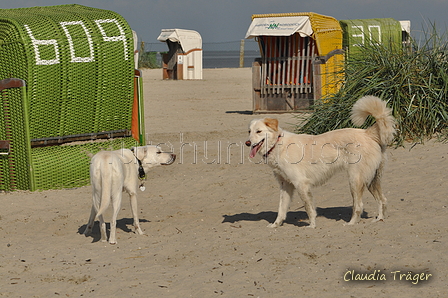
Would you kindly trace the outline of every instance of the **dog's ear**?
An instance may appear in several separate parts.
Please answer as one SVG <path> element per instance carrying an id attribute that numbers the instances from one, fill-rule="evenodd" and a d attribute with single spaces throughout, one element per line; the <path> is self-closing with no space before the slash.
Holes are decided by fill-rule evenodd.
<path id="1" fill-rule="evenodd" d="M 137 159 L 142 160 L 144 159 L 147 153 L 147 147 L 145 146 L 140 146 L 138 147 L 134 147 L 132 148 Z"/>
<path id="2" fill-rule="evenodd" d="M 269 127 L 275 131 L 278 131 L 278 120 L 273 118 L 265 118 L 264 121 L 265 125 Z"/>

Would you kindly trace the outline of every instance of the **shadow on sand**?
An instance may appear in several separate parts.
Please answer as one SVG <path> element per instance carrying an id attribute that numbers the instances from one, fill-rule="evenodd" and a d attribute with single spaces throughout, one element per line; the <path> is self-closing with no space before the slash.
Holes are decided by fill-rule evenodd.
<path id="1" fill-rule="evenodd" d="M 133 226 L 133 218 L 123 218 L 118 220 L 117 221 L 117 230 L 119 229 L 127 233 L 132 233 L 135 231 L 131 229 L 127 226 Z M 98 221 L 95 221 L 93 229 L 91 234 L 86 236 L 92 238 L 92 243 L 100 241 L 101 239 L 99 223 Z M 78 233 L 81 234 L 85 231 L 87 224 L 85 224 L 78 228 Z M 107 236 L 109 237 L 110 226 L 110 222 L 106 222 L 106 226 Z M 145 222 L 149 222 L 148 220 L 144 219 L 139 219 L 139 223 Z"/>
<path id="2" fill-rule="evenodd" d="M 242 213 L 231 215 L 223 215 L 224 219 L 223 219 L 222 223 L 233 223 L 243 221 L 261 221 L 263 220 L 269 223 L 273 223 L 275 220 L 278 212 L 269 211 L 254 214 L 250 213 Z M 352 213 L 352 207 L 329 207 L 327 208 L 316 208 L 317 216 L 338 221 L 342 220 L 346 222 L 350 221 Z M 306 211 L 289 211 L 286 219 L 283 224 L 291 224 L 297 226 L 308 226 L 308 217 Z M 364 211 L 360 218 L 369 218 L 367 212 Z"/>

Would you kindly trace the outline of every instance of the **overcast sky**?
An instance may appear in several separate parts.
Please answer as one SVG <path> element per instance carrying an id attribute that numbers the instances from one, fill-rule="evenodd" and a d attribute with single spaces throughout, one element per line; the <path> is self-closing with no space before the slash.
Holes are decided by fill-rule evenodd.
<path id="1" fill-rule="evenodd" d="M 411 21 L 411 30 L 415 33 L 423 29 L 426 23 L 435 23 L 437 27 L 443 31 L 447 28 L 448 0 L 406 0 L 402 1 L 390 0 L 146 0 L 82 0 L 71 2 L 52 0 L 0 0 L 0 8 L 11 8 L 56 5 L 77 3 L 82 5 L 115 11 L 124 17 L 138 34 L 139 38 L 147 43 L 158 43 L 157 38 L 162 29 L 178 28 L 196 30 L 201 34 L 204 44 L 209 43 L 236 41 L 243 39 L 250 24 L 252 14 L 267 13 L 312 12 L 331 16 L 339 20 L 351 19 L 384 18 L 392 18 Z"/>

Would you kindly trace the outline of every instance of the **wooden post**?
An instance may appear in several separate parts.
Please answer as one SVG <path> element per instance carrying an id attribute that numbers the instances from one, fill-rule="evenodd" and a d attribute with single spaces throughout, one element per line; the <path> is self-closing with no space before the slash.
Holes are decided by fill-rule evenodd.
<path id="1" fill-rule="evenodd" d="M 184 58 L 185 58 L 184 54 L 178 52 L 177 55 L 177 78 L 175 79 L 179 80 L 183 80 L 184 78 L 183 70 L 184 66 Z"/>
<path id="2" fill-rule="evenodd" d="M 169 57 L 167 53 L 163 53 L 165 54 L 162 54 L 162 71 L 163 71 L 162 75 L 164 80 L 167 79 L 171 79 L 173 78 L 169 76 L 172 74 L 172 69 L 170 72 L 168 69 L 168 65 Z"/>
<path id="3" fill-rule="evenodd" d="M 322 65 L 318 60 L 318 57 L 314 59 L 313 68 L 313 86 L 314 100 L 314 104 L 321 103 L 322 89 L 321 64 Z"/>
<path id="4" fill-rule="evenodd" d="M 261 59 L 255 59 L 255 60 L 252 65 L 252 83 L 253 91 L 252 89 L 253 95 L 253 111 L 254 113 L 258 112 L 263 109 L 266 109 L 265 105 L 262 101 L 261 94 L 261 76 L 260 78 L 261 72 Z"/>
<path id="5" fill-rule="evenodd" d="M 141 68 L 142 67 L 141 62 L 142 57 L 144 57 L 145 51 L 145 42 L 143 41 L 141 41 L 138 58 L 139 62 L 138 60 L 138 68 Z"/>
<path id="6" fill-rule="evenodd" d="M 242 39 L 240 45 L 240 57 L 239 66 L 240 68 L 244 67 L 244 53 L 245 41 L 246 40 Z"/>

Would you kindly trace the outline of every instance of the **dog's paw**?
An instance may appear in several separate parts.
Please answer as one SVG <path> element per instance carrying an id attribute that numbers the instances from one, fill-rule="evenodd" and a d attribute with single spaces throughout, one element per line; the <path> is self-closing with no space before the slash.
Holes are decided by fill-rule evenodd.
<path id="1" fill-rule="evenodd" d="M 275 223 L 268 224 L 268 226 L 266 227 L 271 228 L 277 228 L 281 225 L 279 224 L 278 224 L 274 222 Z"/>
<path id="2" fill-rule="evenodd" d="M 85 229 L 82 234 L 86 236 L 90 235 L 92 233 L 93 227 L 88 225 L 87 225 Z"/>

